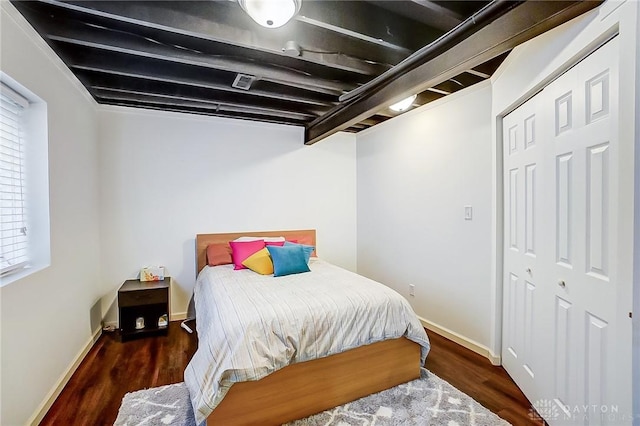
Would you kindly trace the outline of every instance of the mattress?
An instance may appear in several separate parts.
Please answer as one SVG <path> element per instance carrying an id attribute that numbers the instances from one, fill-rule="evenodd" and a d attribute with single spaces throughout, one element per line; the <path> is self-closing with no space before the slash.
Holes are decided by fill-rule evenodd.
<path id="1" fill-rule="evenodd" d="M 384 285 L 313 257 L 309 264 L 311 272 L 280 277 L 264 276 L 248 270 L 234 270 L 233 265 L 207 266 L 199 274 L 194 291 L 197 316 L 198 348 L 185 371 L 185 382 L 189 390 L 197 424 L 206 419 L 234 383 L 258 380 L 290 364 L 321 358 L 384 340 L 405 337 L 421 345 L 421 363 L 425 360 L 430 347 L 426 333 L 406 299 Z"/>

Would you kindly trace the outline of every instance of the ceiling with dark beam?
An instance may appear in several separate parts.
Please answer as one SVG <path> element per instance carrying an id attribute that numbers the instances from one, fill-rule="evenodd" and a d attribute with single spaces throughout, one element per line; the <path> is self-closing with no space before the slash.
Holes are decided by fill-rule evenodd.
<path id="1" fill-rule="evenodd" d="M 354 1 L 303 0 L 296 16 L 281 28 L 264 28 L 252 20 L 236 1 L 71 1 L 45 0 L 41 1 L 11 1 L 14 5 L 78 78 L 98 103 L 218 116 L 304 126 L 306 143 L 313 143 L 341 130 L 358 132 L 398 115 L 387 107 L 411 94 L 418 94 L 412 106 L 422 105 L 485 80 L 491 76 L 513 47 L 598 5 L 600 1 L 439 1 L 432 0 Z"/>

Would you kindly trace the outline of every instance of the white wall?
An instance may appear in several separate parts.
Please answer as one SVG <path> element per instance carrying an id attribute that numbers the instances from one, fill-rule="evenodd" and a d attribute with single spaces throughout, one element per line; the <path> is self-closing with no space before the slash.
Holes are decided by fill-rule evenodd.
<path id="1" fill-rule="evenodd" d="M 317 229 L 318 255 L 347 269 L 356 270 L 356 192 L 355 135 L 342 133 L 313 146 L 303 145 L 303 129 L 298 127 L 115 107 L 104 107 L 100 113 L 101 135 L 100 147 L 103 279 L 106 305 L 110 305 L 117 289 L 124 279 L 135 277 L 141 266 L 158 264 L 166 266 L 166 274 L 173 277 L 171 310 L 174 318 L 184 314 L 195 280 L 195 234 L 200 233 L 285 229 Z M 112 311 L 109 319 L 116 319 Z"/>
<path id="2" fill-rule="evenodd" d="M 408 299 L 419 316 L 441 328 L 458 334 L 482 347 L 488 346 L 491 316 L 490 307 L 490 221 L 492 208 L 491 199 L 491 87 L 487 82 L 464 90 L 358 134 L 357 156 L 358 198 L 358 272 L 389 285 Z M 464 205 L 473 206 L 473 221 L 464 220 Z M 416 285 L 414 297 L 409 296 L 409 283 Z"/>
<path id="3" fill-rule="evenodd" d="M 0 425 L 24 425 L 47 397 L 77 357 L 91 341 L 90 310 L 99 298 L 99 230 L 97 154 L 97 118 L 94 104 L 57 58 L 9 2 L 2 1 L 0 15 L 1 39 L 1 70 L 47 102 L 48 109 L 50 225 L 51 266 L 0 288 L 2 346 L 1 350 Z"/>

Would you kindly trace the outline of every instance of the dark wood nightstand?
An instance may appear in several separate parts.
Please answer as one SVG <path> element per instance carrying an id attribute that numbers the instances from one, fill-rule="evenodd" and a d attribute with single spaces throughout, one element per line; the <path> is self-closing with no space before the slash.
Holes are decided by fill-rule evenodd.
<path id="1" fill-rule="evenodd" d="M 126 280 L 118 291 L 119 326 L 122 342 L 141 337 L 167 335 L 168 330 L 169 298 L 170 276 L 161 281 L 142 282 L 138 280 Z M 159 326 L 159 319 L 166 314 L 167 324 L 163 326 Z"/>

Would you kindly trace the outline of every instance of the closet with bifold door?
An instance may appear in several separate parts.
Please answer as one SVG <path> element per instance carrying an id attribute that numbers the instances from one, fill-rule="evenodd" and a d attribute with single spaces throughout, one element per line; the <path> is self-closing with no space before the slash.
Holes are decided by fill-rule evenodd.
<path id="1" fill-rule="evenodd" d="M 502 364 L 549 425 L 631 425 L 631 399 L 631 300 L 626 300 L 632 283 L 619 277 L 632 267 L 621 255 L 625 249 L 619 239 L 620 234 L 633 230 L 632 215 L 620 209 L 631 208 L 624 200 L 633 198 L 633 193 L 621 193 L 632 185 L 620 185 L 621 180 L 618 132 L 620 127 L 618 106 L 619 46 L 618 37 L 613 37 L 567 70 L 536 94 L 502 119 L 504 224 L 503 235 L 503 317 Z"/>

